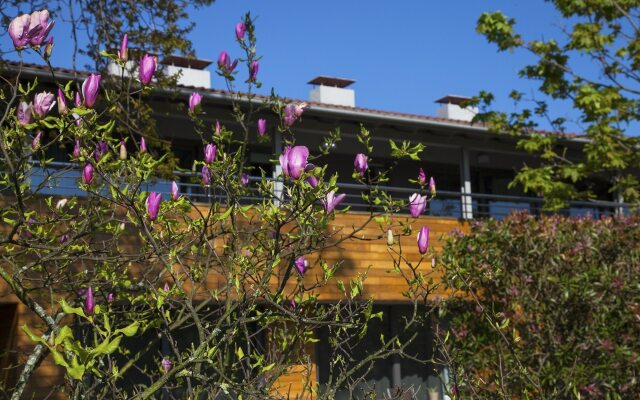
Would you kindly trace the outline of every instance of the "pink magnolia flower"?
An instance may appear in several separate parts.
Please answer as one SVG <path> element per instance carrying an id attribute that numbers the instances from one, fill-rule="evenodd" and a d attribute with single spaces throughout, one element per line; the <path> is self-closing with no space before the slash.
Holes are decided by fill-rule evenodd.
<path id="1" fill-rule="evenodd" d="M 354 165 L 355 169 L 359 174 L 362 177 L 368 168 L 368 157 L 364 154 L 360 153 L 358 154 L 357 154 L 354 161 Z"/>
<path id="2" fill-rule="evenodd" d="M 218 136 L 221 134 L 221 126 L 219 121 L 217 120 L 216 119 L 215 128 L 215 135 Z"/>
<path id="3" fill-rule="evenodd" d="M 242 21 L 238 23 L 237 23 L 235 27 L 235 34 L 238 41 L 242 41 L 244 38 L 246 31 L 246 26 L 244 22 Z"/>
<path id="4" fill-rule="evenodd" d="M 128 58 L 128 36 L 129 35 L 125 34 L 122 39 L 120 48 L 118 52 L 118 56 L 121 61 L 126 62 Z"/>
<path id="5" fill-rule="evenodd" d="M 207 164 L 211 164 L 215 160 L 216 152 L 216 145 L 210 143 L 205 146 L 204 153 L 204 160 Z"/>
<path id="6" fill-rule="evenodd" d="M 76 92 L 75 94 L 74 101 L 75 107 L 81 107 L 83 104 L 81 96 L 79 92 Z"/>
<path id="7" fill-rule="evenodd" d="M 252 61 L 249 66 L 249 78 L 248 82 L 255 82 L 257 78 L 257 76 L 259 69 L 259 62 L 257 61 Z"/>
<path id="8" fill-rule="evenodd" d="M 241 182 L 242 186 L 247 186 L 249 182 L 249 176 L 245 173 L 244 172 L 241 176 Z"/>
<path id="9" fill-rule="evenodd" d="M 171 191 L 171 198 L 175 201 L 177 201 L 179 198 L 179 188 L 175 180 L 173 182 L 172 180 Z"/>
<path id="10" fill-rule="evenodd" d="M 82 180 L 83 178 L 83 183 L 88 185 L 92 182 L 93 178 L 93 173 L 94 169 L 92 164 L 91 163 L 87 163 L 83 169 Z"/>
<path id="11" fill-rule="evenodd" d="M 189 101 L 189 109 L 191 113 L 194 113 L 199 106 L 202 100 L 203 96 L 197 92 L 193 92 L 190 96 Z"/>
<path id="12" fill-rule="evenodd" d="M 108 146 L 106 142 L 104 141 L 99 141 L 96 145 L 96 147 L 94 153 L 94 157 L 97 162 L 99 161 L 108 150 Z"/>
<path id="13" fill-rule="evenodd" d="M 284 175 L 292 178 L 296 180 L 299 179 L 308 163 L 307 162 L 309 151 L 306 146 L 297 146 L 291 147 L 287 146 L 279 158 L 280 163 Z"/>
<path id="14" fill-rule="evenodd" d="M 45 40 L 54 25 L 54 21 L 49 21 L 49 14 L 48 10 L 43 10 L 41 11 L 36 11 L 31 14 L 30 17 L 29 34 L 28 32 L 29 41 L 32 46 L 40 46 Z"/>
<path id="15" fill-rule="evenodd" d="M 429 188 L 431 196 L 434 197 L 436 196 L 436 186 L 435 181 L 433 177 L 430 177 L 429 184 Z"/>
<path id="16" fill-rule="evenodd" d="M 78 159 L 81 156 L 80 141 L 77 139 L 76 138 L 72 154 L 74 159 Z"/>
<path id="17" fill-rule="evenodd" d="M 227 52 L 223 50 L 219 55 L 218 60 L 218 66 L 221 71 L 224 75 L 230 75 L 236 67 L 238 62 L 237 59 L 232 62 Z"/>
<path id="18" fill-rule="evenodd" d="M 17 119 L 20 125 L 25 126 L 29 124 L 33 121 L 33 117 L 32 108 L 31 104 L 27 103 L 23 101 L 24 102 L 20 102 L 16 109 Z"/>
<path id="19" fill-rule="evenodd" d="M 260 136 L 264 136 L 266 132 L 267 128 L 267 124 L 266 120 L 261 118 L 260 120 L 259 118 L 257 124 L 258 128 L 258 132 Z"/>
<path id="20" fill-rule="evenodd" d="M 302 277 L 308 268 L 308 261 L 303 257 L 298 257 L 295 261 L 294 265 L 296 270 Z"/>
<path id="21" fill-rule="evenodd" d="M 211 175 L 210 171 L 206 165 L 203 165 L 201 172 L 202 174 L 202 183 L 206 186 L 208 186 L 211 182 Z"/>
<path id="22" fill-rule="evenodd" d="M 426 196 L 422 196 L 417 193 L 413 193 L 409 198 L 409 210 L 411 215 L 415 218 L 419 216 L 423 213 L 426 208 L 427 200 Z"/>
<path id="23" fill-rule="evenodd" d="M 424 168 L 419 168 L 418 175 L 418 181 L 420 184 L 421 185 L 425 185 L 426 183 L 426 175 L 423 169 Z"/>
<path id="24" fill-rule="evenodd" d="M 113 302 L 115 297 L 114 295 L 115 294 L 111 292 L 109 293 L 108 293 L 107 297 L 107 301 L 108 303 L 112 303 Z"/>
<path id="25" fill-rule="evenodd" d="M 85 315 L 90 316 L 94 314 L 95 307 L 95 303 L 93 291 L 92 287 L 89 287 L 86 292 L 85 305 Z"/>
<path id="26" fill-rule="evenodd" d="M 148 85 L 151 81 L 155 72 L 157 63 L 156 58 L 157 57 L 146 54 L 141 58 L 139 65 L 139 79 L 143 85 Z"/>
<path id="27" fill-rule="evenodd" d="M 23 14 L 13 19 L 8 28 L 8 32 L 13 42 L 14 46 L 17 50 L 21 50 L 23 48 L 28 44 L 30 40 L 29 35 L 29 29 L 31 18 L 30 14 Z"/>
<path id="28" fill-rule="evenodd" d="M 36 116 L 41 119 L 45 117 L 49 113 L 56 103 L 54 94 L 49 92 L 42 92 L 35 95 L 34 99 L 33 110 Z"/>
<path id="29" fill-rule="evenodd" d="M 327 214 L 331 213 L 338 204 L 344 199 L 346 195 L 345 194 L 341 194 L 337 196 L 335 196 L 335 191 L 331 191 L 326 195 L 326 199 L 323 201 L 323 205 L 325 210 Z"/>
<path id="30" fill-rule="evenodd" d="M 63 91 L 59 88 L 58 87 L 57 96 L 58 111 L 60 115 L 64 115 L 68 113 L 68 108 L 65 95 Z"/>
<path id="31" fill-rule="evenodd" d="M 170 287 L 168 282 L 165 282 L 163 288 L 164 292 L 168 292 L 170 291 Z"/>
<path id="32" fill-rule="evenodd" d="M 425 226 L 423 226 L 420 230 L 417 237 L 418 249 L 421 254 L 425 254 L 427 252 L 429 237 L 428 239 L 429 233 L 429 228 Z"/>
<path id="33" fill-rule="evenodd" d="M 35 137 L 33 138 L 31 148 L 35 151 L 39 149 L 42 135 L 42 131 L 38 131 Z"/>
<path id="34" fill-rule="evenodd" d="M 143 136 L 142 138 L 141 136 L 139 148 L 140 149 L 140 153 L 146 153 L 147 151 L 147 147 L 146 142 Z"/>
<path id="35" fill-rule="evenodd" d="M 165 372 L 165 373 L 170 371 L 172 366 L 172 364 L 170 360 L 166 357 L 164 357 L 161 363 L 162 367 Z"/>
<path id="36" fill-rule="evenodd" d="M 84 99 L 84 105 L 89 108 L 93 107 L 96 102 L 98 95 L 101 80 L 101 76 L 96 74 L 91 74 L 84 82 L 82 86 L 82 95 Z"/>
<path id="37" fill-rule="evenodd" d="M 119 152 L 119 156 L 120 160 L 126 160 L 128 155 L 127 152 L 126 144 L 124 140 L 121 140 L 120 143 Z"/>
<path id="38" fill-rule="evenodd" d="M 148 214 L 150 220 L 153 221 L 157 218 L 161 201 L 162 201 L 161 197 L 162 197 L 161 193 L 152 192 L 148 195 L 146 204 Z"/>

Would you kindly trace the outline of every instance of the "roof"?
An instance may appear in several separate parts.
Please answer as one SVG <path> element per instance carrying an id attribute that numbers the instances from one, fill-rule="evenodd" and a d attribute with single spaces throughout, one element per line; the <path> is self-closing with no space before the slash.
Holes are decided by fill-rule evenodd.
<path id="1" fill-rule="evenodd" d="M 317 76 L 317 77 L 309 81 L 308 84 L 327 86 L 331 86 L 341 88 L 345 88 L 357 81 L 349 79 L 344 78 L 324 76 Z"/>
<path id="2" fill-rule="evenodd" d="M 432 123 L 436 125 L 466 129 L 486 131 L 488 128 L 478 123 L 474 124 L 468 121 L 448 119 L 428 115 L 407 113 L 359 107 L 354 107 L 342 105 L 337 105 L 297 99 L 285 98 L 287 102 L 301 103 L 304 102 L 309 105 L 309 111 L 324 111 L 355 116 L 368 117 L 387 118 L 391 120 L 400 120 L 408 122 L 423 123 Z M 200 94 L 228 98 L 236 98 L 243 93 L 217 89 L 204 89 L 199 87 L 179 85 L 178 87 L 185 90 L 197 90 Z M 25 63 L 22 63 L 23 68 L 33 69 L 35 74 L 37 71 L 45 77 L 51 77 L 49 67 L 45 65 Z M 81 78 L 89 76 L 90 72 L 84 71 L 76 71 L 71 69 L 54 67 L 54 70 L 59 73 L 69 75 L 71 78 L 77 76 Z M 556 131 L 540 130 L 533 130 L 534 133 L 554 135 L 561 135 L 568 138 L 577 138 L 583 136 L 573 133 L 565 133 Z M 252 94 L 253 98 L 259 101 L 268 101 L 270 96 Z M 20 62 L 10 61 L 5 62 L 14 68 L 20 66 Z"/>

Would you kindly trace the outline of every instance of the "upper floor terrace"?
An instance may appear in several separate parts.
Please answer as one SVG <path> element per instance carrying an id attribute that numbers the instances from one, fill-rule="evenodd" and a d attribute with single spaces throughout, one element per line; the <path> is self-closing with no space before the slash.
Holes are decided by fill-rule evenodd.
<path id="1" fill-rule="evenodd" d="M 375 150 L 370 156 L 369 168 L 374 172 L 392 167 L 392 172 L 383 188 L 394 198 L 406 200 L 416 189 L 410 180 L 416 180 L 419 167 L 435 178 L 437 185 L 437 196 L 428 206 L 426 215 L 466 219 L 489 217 L 501 218 L 513 210 L 526 210 L 534 214 L 542 213 L 543 198 L 524 193 L 521 188 L 509 185 L 517 171 L 524 165 L 536 166 L 539 162 L 536 157 L 517 148 L 517 138 L 493 132 L 483 126 L 472 124 L 468 119 L 474 112 L 458 107 L 459 96 L 447 96 L 437 101 L 443 104 L 437 117 L 368 109 L 355 106 L 355 94 L 341 97 L 334 94 L 353 82 L 334 78 L 321 77 L 309 82 L 318 86 L 311 91 L 309 102 L 302 119 L 293 126 L 297 143 L 308 146 L 313 151 L 322 147 L 329 132 L 339 130 L 341 138 L 328 155 L 313 161 L 319 166 L 327 165 L 327 174 L 337 173 L 340 190 L 348 196 L 342 204 L 351 206 L 351 210 L 363 210 L 368 207 L 360 197 L 364 187 L 352 179 L 354 154 L 363 151 L 356 137 L 362 126 L 370 131 Z M 203 146 L 187 113 L 185 105 L 190 94 L 196 90 L 203 95 L 201 118 L 209 126 L 218 122 L 232 131 L 240 128 L 232 115 L 234 101 L 246 106 L 249 101 L 258 107 L 268 99 L 256 95 L 249 100 L 240 93 L 192 86 L 188 79 L 183 79 L 175 90 L 154 90 L 149 97 L 159 138 L 169 144 L 178 161 L 179 171 L 175 171 L 181 193 L 196 202 L 209 202 L 222 195 L 213 188 L 203 188 L 193 163 L 202 158 Z M 30 178 L 31 186 L 45 194 L 82 196 L 84 192 L 77 188 L 81 170 L 70 160 L 71 148 L 49 147 L 50 164 L 34 166 Z M 282 151 L 282 138 L 276 127 L 279 121 L 276 115 L 269 110 L 261 110 L 254 118 L 266 118 L 270 142 L 258 140 L 257 130 L 252 130 L 246 162 L 251 168 L 249 189 L 263 173 L 270 179 L 278 181 L 281 172 L 274 156 Z M 610 191 L 614 175 L 601 177 L 588 183 L 597 198 L 587 201 L 574 201 L 561 213 L 574 216 L 590 214 L 596 217 L 624 212 L 629 209 L 621 197 Z M 389 140 L 422 143 L 425 147 L 420 161 L 397 161 L 390 158 Z M 35 65 L 21 66 L 22 79 L 38 78 L 44 85 L 53 85 L 51 73 L 46 67 Z M 568 159 L 580 159 L 580 149 L 588 140 L 578 135 L 565 135 L 564 144 L 569 148 Z M 171 181 L 160 176 L 150 180 L 146 189 L 169 194 Z M 55 72 L 58 81 L 83 79 L 85 74 L 58 68 Z M 19 65 L 10 63 L 8 73 L 17 73 Z M 335 85 L 327 91 L 318 90 L 329 84 Z M 175 60 L 171 58 L 170 67 L 175 69 Z M 245 200 L 249 201 L 253 198 L 249 194 Z M 297 103 L 303 100 L 286 100 Z"/>

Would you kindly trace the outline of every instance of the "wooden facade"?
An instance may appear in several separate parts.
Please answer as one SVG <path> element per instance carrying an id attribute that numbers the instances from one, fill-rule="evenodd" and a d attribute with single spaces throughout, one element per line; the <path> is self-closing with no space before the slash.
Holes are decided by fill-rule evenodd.
<path id="1" fill-rule="evenodd" d="M 326 250 L 322 256 L 329 262 L 343 261 L 343 266 L 333 279 L 341 279 L 346 282 L 357 272 L 369 271 L 364 287 L 363 298 L 372 298 L 380 302 L 402 303 L 406 301 L 401 292 L 407 287 L 401 278 L 392 271 L 392 260 L 385 238 L 374 240 L 350 240 L 343 243 L 339 248 Z M 35 332 L 41 332 L 43 326 L 38 317 L 17 300 L 4 281 L 0 281 L 0 350 L 4 356 L 0 360 L 0 379 L 6 382 L 14 381 L 15 371 L 5 369 L 8 365 L 24 363 L 34 344 L 20 327 L 26 324 Z M 57 366 L 49 355 L 34 373 L 28 384 L 28 389 L 23 398 L 44 399 L 62 399 L 66 397 L 62 390 L 64 372 L 62 368 Z M 303 398 L 312 398 L 309 387 L 306 394 L 303 387 L 303 376 L 309 376 L 311 383 L 315 382 L 317 372 L 315 366 L 301 365 L 290 369 L 288 373 L 279 380 L 276 390 L 282 394 L 289 394 L 294 398 L 299 395 Z M 430 243 L 436 250 L 440 248 L 442 237 L 457 229 L 465 229 L 465 223 L 457 219 L 429 217 L 425 216 L 417 219 L 412 224 L 416 232 L 423 224 L 430 228 Z M 361 224 L 368 214 L 353 212 L 337 215 L 331 226 L 338 230 L 343 229 L 347 231 L 352 226 Z M 415 235 L 401 238 L 404 256 L 412 263 L 417 263 L 421 257 L 417 249 Z M 342 297 L 335 285 L 327 285 L 318 292 L 320 301 L 336 301 Z M 375 223 L 370 223 L 360 234 L 360 238 L 369 239 L 380 236 L 380 231 Z M 431 260 L 424 260 L 421 265 L 421 269 L 425 275 L 431 274 Z M 306 349 L 313 357 L 313 347 Z M 310 278 L 314 272 L 313 268 L 308 271 Z M 399 216 L 394 217 L 406 220 L 407 216 Z M 440 290 L 435 296 L 446 294 Z"/>

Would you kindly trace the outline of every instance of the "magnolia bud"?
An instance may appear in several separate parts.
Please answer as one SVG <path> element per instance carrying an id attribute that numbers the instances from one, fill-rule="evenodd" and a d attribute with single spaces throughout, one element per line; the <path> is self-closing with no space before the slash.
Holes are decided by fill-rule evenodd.
<path id="1" fill-rule="evenodd" d="M 392 246 L 394 243 L 394 237 L 393 232 L 390 228 L 387 232 L 387 242 L 388 246 Z"/>

